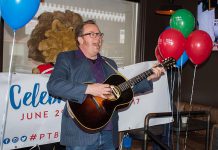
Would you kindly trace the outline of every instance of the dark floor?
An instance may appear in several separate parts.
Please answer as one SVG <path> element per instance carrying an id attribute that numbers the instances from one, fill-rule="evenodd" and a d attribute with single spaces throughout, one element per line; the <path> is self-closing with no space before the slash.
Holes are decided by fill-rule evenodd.
<path id="1" fill-rule="evenodd" d="M 57 143 L 53 144 L 42 145 L 40 146 L 40 150 L 65 150 L 65 147 L 60 145 Z M 132 144 L 130 149 L 125 149 L 124 146 L 122 150 L 143 150 L 143 141 L 135 140 L 132 139 Z M 197 143 L 194 144 L 188 144 L 187 148 L 185 149 L 189 150 L 203 150 L 205 149 L 204 145 L 203 147 Z M 147 150 L 152 150 L 152 142 L 149 140 L 147 147 Z M 184 148 L 184 144 L 181 143 L 183 141 L 181 140 L 180 140 L 180 144 L 178 145 L 180 145 L 179 149 L 181 150 L 183 150 Z M 173 137 L 174 141 L 173 147 L 175 147 L 172 149 L 178 149 L 176 146 L 176 137 Z M 29 148 L 23 148 L 18 150 L 30 150 L 31 148 L 31 147 Z M 36 148 L 31 149 L 33 150 L 39 150 L 37 146 Z M 188 139 L 187 142 L 190 143 L 190 139 Z M 195 137 L 195 141 L 196 140 L 199 138 Z M 191 136 L 190 134 L 190 137 L 191 138 L 194 138 L 192 137 Z M 193 143 L 193 141 L 191 142 Z M 55 145 L 55 149 L 54 147 Z"/>
<path id="2" fill-rule="evenodd" d="M 139 141 L 133 140 L 133 144 L 132 145 L 131 150 L 143 150 L 143 143 Z M 148 149 L 151 150 L 151 147 Z"/>
<path id="3" fill-rule="evenodd" d="M 61 150 L 65 150 L 64 146 L 61 146 L 56 144 L 54 149 L 53 146 L 55 145 L 49 144 L 41 146 L 40 146 L 40 150 Z M 132 146 L 131 149 L 127 149 L 130 150 L 143 150 L 142 145 L 143 147 L 143 143 L 139 141 L 133 140 Z M 34 150 L 39 150 L 39 148 L 37 147 L 36 147 L 32 149 L 30 148 L 32 147 L 28 147 L 26 148 L 22 148 L 18 150 L 31 150 L 29 149 Z M 151 148 L 147 149 L 150 150 L 151 150 Z M 121 150 L 125 150 L 124 148 Z"/>

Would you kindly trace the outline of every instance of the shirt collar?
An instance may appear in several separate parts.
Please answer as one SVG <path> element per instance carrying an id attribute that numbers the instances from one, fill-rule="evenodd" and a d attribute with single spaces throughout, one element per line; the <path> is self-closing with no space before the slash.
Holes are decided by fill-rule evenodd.
<path id="1" fill-rule="evenodd" d="M 76 52 L 76 56 L 77 58 L 81 58 L 85 59 L 86 57 L 82 51 L 81 50 L 77 50 Z M 102 60 L 101 56 L 102 57 L 98 52 L 97 56 L 97 60 L 95 61 L 99 61 Z"/>

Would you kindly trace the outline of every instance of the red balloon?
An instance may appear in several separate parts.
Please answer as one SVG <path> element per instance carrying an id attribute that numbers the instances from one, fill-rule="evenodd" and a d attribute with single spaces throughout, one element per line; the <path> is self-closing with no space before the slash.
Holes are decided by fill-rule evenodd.
<path id="1" fill-rule="evenodd" d="M 197 65 L 203 63 L 210 55 L 212 50 L 213 44 L 212 40 L 208 33 L 204 31 L 200 30 L 196 30 L 193 32 L 188 36 L 185 48 L 188 56 L 192 63 L 196 64 Z"/>
<path id="2" fill-rule="evenodd" d="M 161 55 L 157 46 L 156 45 L 155 52 L 155 56 L 159 63 L 162 63 L 163 59 L 164 59 Z"/>
<path id="3" fill-rule="evenodd" d="M 170 29 L 164 30 L 161 34 L 158 39 L 158 47 L 160 52 L 164 59 L 165 58 L 172 57 L 177 60 L 177 58 L 178 60 L 184 51 L 185 47 L 185 42 L 186 42 L 185 38 L 181 32 L 175 29 L 171 28 Z"/>

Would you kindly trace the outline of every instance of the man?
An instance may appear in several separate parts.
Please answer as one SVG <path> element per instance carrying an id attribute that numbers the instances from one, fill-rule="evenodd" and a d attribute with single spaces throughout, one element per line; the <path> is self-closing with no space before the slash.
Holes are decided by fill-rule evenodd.
<path id="1" fill-rule="evenodd" d="M 76 28 L 76 37 L 79 50 L 60 53 L 55 64 L 54 70 L 49 79 L 47 86 L 49 94 L 56 97 L 60 97 L 62 100 L 67 101 L 75 102 L 81 104 L 83 103 L 87 95 L 97 96 L 107 100 L 107 95 L 111 95 L 112 93 L 111 85 L 107 84 L 103 84 L 104 80 L 108 78 L 111 74 L 116 74 L 117 65 L 114 61 L 108 58 L 102 56 L 98 53 L 100 52 L 103 40 L 103 33 L 101 33 L 96 23 L 92 20 L 88 20 Z M 118 115 L 117 111 L 114 112 L 109 122 L 101 131 L 95 132 L 90 133 L 82 129 L 69 115 L 67 110 L 67 106 L 65 106 L 62 117 L 61 138 L 61 144 L 66 145 L 66 150 L 113 150 L 118 147 Z M 164 68 L 154 67 L 153 70 L 153 74 L 136 85 L 133 89 L 134 92 L 145 92 L 152 89 L 153 85 L 151 80 L 154 79 L 159 78 L 164 71 Z M 91 84 L 84 84 L 86 83 L 93 83 Z"/>

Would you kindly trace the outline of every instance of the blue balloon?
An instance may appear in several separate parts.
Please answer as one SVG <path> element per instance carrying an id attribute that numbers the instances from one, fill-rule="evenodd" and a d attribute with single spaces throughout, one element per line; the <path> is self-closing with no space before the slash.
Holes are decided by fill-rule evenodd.
<path id="1" fill-rule="evenodd" d="M 2 5 L 1 6 L 1 14 L 5 22 L 14 30 L 16 30 L 22 27 L 28 23 L 34 16 L 38 10 L 40 4 L 40 0 L 1 0 Z"/>
<path id="2" fill-rule="evenodd" d="M 177 61 L 176 63 L 176 67 L 181 67 L 187 62 L 188 58 L 188 57 L 185 51 L 183 53 Z"/>
<path id="3" fill-rule="evenodd" d="M 0 17 L 1 19 L 1 15 L 2 5 L 2 0 L 0 0 Z"/>
<path id="4" fill-rule="evenodd" d="M 164 30 L 170 29 L 172 27 L 168 26 L 164 28 L 166 29 Z"/>

